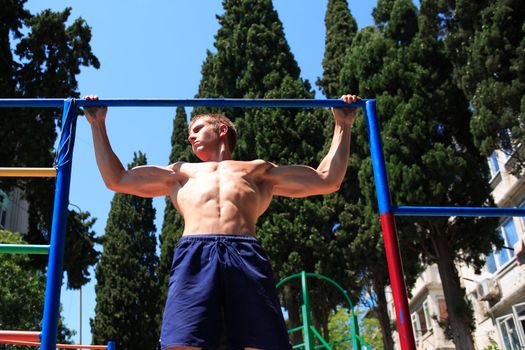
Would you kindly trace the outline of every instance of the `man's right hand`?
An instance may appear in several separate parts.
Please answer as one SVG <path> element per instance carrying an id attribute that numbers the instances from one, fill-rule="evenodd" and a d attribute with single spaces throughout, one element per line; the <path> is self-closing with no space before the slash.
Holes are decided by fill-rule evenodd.
<path id="1" fill-rule="evenodd" d="M 85 115 L 89 123 L 93 125 L 95 123 L 104 123 L 106 118 L 107 111 L 107 107 L 105 106 L 103 107 L 84 107 L 84 109 Z M 89 95 L 84 97 L 87 100 L 98 100 L 98 96 L 94 95 Z"/>

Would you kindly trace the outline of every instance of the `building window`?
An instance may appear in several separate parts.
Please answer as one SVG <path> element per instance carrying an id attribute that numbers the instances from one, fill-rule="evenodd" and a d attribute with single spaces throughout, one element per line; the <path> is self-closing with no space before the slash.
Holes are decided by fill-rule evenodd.
<path id="1" fill-rule="evenodd" d="M 428 301 L 424 301 L 421 307 L 414 312 L 411 317 L 412 319 L 413 330 L 414 330 L 416 340 L 418 341 L 432 329 L 431 318 L 429 308 Z"/>
<path id="2" fill-rule="evenodd" d="M 420 327 L 417 320 L 417 314 L 412 314 L 411 316 L 412 322 L 412 326 L 414 334 L 415 341 L 418 342 L 419 342 L 422 336 L 422 334 L 420 330 Z"/>
<path id="3" fill-rule="evenodd" d="M 488 163 L 490 171 L 491 177 L 492 178 L 493 178 L 497 175 L 500 170 L 499 166 L 498 159 L 496 151 L 493 151 L 491 155 L 488 158 Z"/>
<path id="4" fill-rule="evenodd" d="M 518 331 L 516 325 L 514 321 L 513 314 L 510 314 L 497 319 L 498 328 L 499 328 L 505 350 L 518 350 L 522 349 L 522 346 L 519 337 Z"/>
<path id="5" fill-rule="evenodd" d="M 426 326 L 429 331 L 432 329 L 431 316 L 429 308 L 428 300 L 423 303 L 423 315 L 425 319 Z"/>
<path id="6" fill-rule="evenodd" d="M 448 320 L 448 313 L 445 299 L 443 298 L 438 298 L 439 316 L 440 321 L 444 321 Z"/>
<path id="7" fill-rule="evenodd" d="M 498 229 L 500 237 L 503 239 L 504 243 L 502 249 L 498 251 L 494 250 L 493 253 L 487 256 L 486 262 L 487 266 L 487 270 L 491 273 L 495 272 L 511 260 L 514 256 L 513 246 L 518 242 L 518 237 L 514 222 L 512 218 L 501 225 Z"/>
<path id="8" fill-rule="evenodd" d="M 521 337 L 523 343 L 525 343 L 525 303 L 521 303 L 513 306 L 514 313 L 517 321 L 517 327 Z"/>

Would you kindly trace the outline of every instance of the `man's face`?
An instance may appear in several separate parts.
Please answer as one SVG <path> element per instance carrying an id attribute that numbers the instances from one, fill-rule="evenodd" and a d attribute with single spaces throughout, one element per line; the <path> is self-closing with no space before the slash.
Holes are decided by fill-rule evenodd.
<path id="1" fill-rule="evenodd" d="M 195 121 L 190 127 L 188 140 L 192 146 L 192 150 L 200 160 L 205 161 L 209 160 L 213 152 L 217 150 L 219 146 L 219 130 L 206 119 L 206 116 Z"/>

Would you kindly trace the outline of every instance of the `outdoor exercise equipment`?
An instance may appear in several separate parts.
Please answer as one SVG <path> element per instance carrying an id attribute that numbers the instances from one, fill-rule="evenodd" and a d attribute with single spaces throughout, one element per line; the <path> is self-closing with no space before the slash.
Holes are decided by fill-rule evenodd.
<path id="1" fill-rule="evenodd" d="M 13 345 L 24 346 L 37 347 L 41 346 L 40 339 L 41 332 L 31 331 L 0 331 L 0 344 Z M 115 350 L 115 342 L 109 342 L 108 345 L 89 345 L 67 344 L 56 344 L 56 348 L 61 349 L 80 349 L 103 350 Z"/>
<path id="2" fill-rule="evenodd" d="M 302 303 L 301 307 L 302 325 L 288 330 L 289 334 L 299 331 L 303 331 L 303 336 L 304 342 L 300 344 L 294 344 L 292 348 L 296 349 L 313 350 L 319 348 L 324 348 L 328 350 L 332 350 L 334 345 L 340 344 L 347 341 L 351 342 L 353 350 L 360 350 L 364 348 L 371 350 L 371 346 L 364 341 L 359 335 L 358 319 L 354 312 L 354 307 L 346 290 L 338 283 L 324 275 L 302 271 L 301 273 L 288 276 L 279 282 L 276 287 L 280 288 L 286 283 L 297 278 L 301 278 L 301 289 Z M 350 316 L 349 325 L 351 335 L 343 339 L 336 340 L 328 343 L 315 328 L 312 323 L 310 302 L 309 301 L 309 294 L 308 290 L 307 277 L 317 278 L 325 281 L 336 287 L 343 295 L 345 300 L 348 304 L 348 310 L 350 310 Z M 315 337 L 322 345 L 315 346 Z"/>
<path id="3" fill-rule="evenodd" d="M 56 344 L 65 239 L 65 232 L 73 152 L 78 108 L 87 106 L 132 107 L 175 107 L 179 106 L 196 107 L 287 108 L 350 107 L 339 99 L 311 99 L 307 100 L 285 99 L 268 100 L 260 99 L 102 99 L 97 101 L 71 98 L 65 99 L 0 99 L 0 108 L 62 108 L 62 129 L 55 168 L 57 168 L 55 196 L 47 275 L 41 349 L 48 350 L 54 349 Z M 368 130 L 373 170 L 388 267 L 396 313 L 397 326 L 402 350 L 416 350 L 412 327 L 395 223 L 395 216 L 492 216 L 496 217 L 513 216 L 525 216 L 525 209 L 507 208 L 424 207 L 394 206 L 391 202 L 386 170 L 379 129 L 379 122 L 376 115 L 376 101 L 372 99 L 365 99 L 350 105 L 364 109 Z"/>

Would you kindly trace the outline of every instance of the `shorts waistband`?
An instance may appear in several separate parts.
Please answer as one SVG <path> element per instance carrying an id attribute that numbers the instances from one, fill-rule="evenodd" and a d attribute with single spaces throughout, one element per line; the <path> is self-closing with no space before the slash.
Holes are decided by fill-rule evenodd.
<path id="1" fill-rule="evenodd" d="M 242 242 L 258 242 L 257 238 L 251 235 L 235 234 L 197 234 L 195 235 L 187 235 L 180 238 L 179 242 L 188 241 L 197 241 L 206 242 L 219 241 Z"/>

